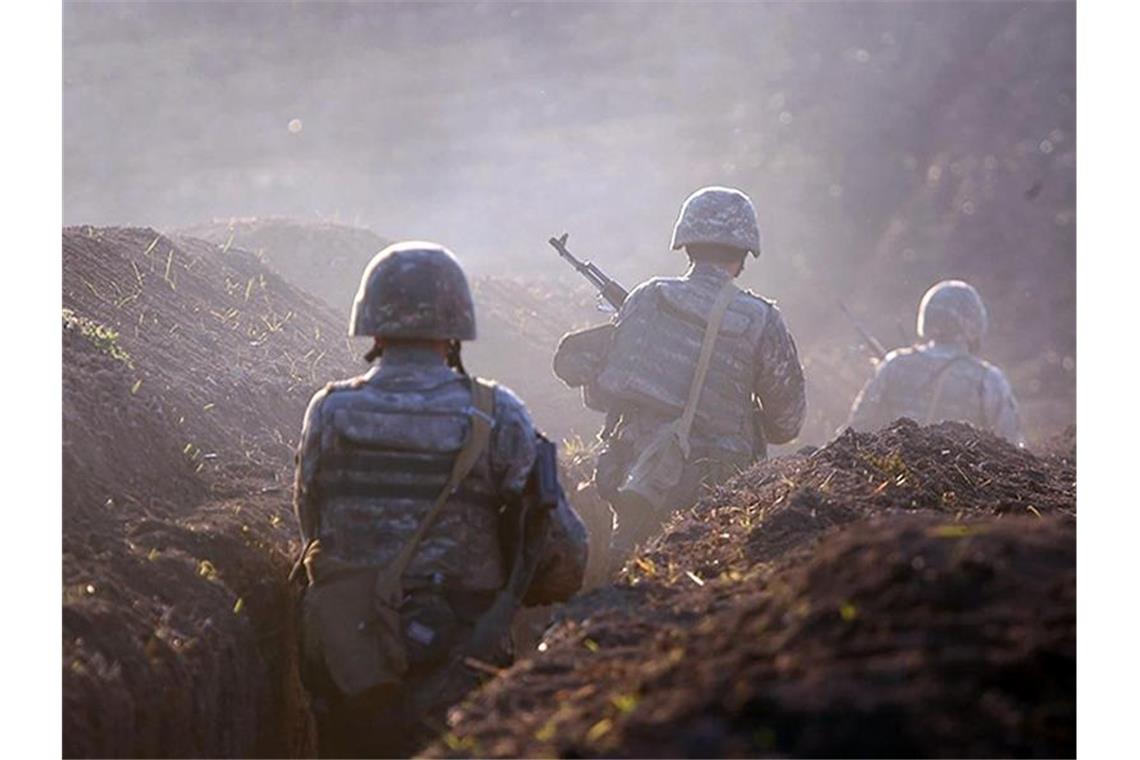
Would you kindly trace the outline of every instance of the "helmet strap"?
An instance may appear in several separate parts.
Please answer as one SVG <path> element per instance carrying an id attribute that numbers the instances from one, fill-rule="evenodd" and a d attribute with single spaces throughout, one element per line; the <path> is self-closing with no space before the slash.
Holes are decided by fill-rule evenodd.
<path id="1" fill-rule="evenodd" d="M 452 339 L 448 341 L 447 354 L 447 365 L 462 375 L 467 376 L 467 372 L 463 364 L 461 354 L 461 341 Z"/>

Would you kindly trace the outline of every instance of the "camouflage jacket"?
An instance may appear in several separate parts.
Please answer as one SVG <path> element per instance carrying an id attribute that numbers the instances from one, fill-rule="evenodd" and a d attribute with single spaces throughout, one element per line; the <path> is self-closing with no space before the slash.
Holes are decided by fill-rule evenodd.
<path id="1" fill-rule="evenodd" d="M 470 380 L 448 367 L 440 356 L 425 350 L 388 350 L 378 365 L 359 378 L 330 384 L 313 396 L 306 413 L 296 463 L 294 504 L 303 542 L 319 537 L 322 551 L 344 562 L 381 566 L 390 563 L 416 529 L 446 482 L 456 455 L 468 433 L 472 409 Z M 536 430 L 522 402 L 505 386 L 496 386 L 491 441 L 470 474 L 462 482 L 419 545 L 407 571 L 407 577 L 442 578 L 449 587 L 489 592 L 505 585 L 507 569 L 501 544 L 499 518 L 503 504 L 521 495 L 536 455 Z M 563 497 L 554 513 L 549 537 L 528 596 L 530 604 L 566 600 L 580 588 L 586 561 L 587 541 L 584 525 Z"/>
<path id="2" fill-rule="evenodd" d="M 999 368 L 974 356 L 965 347 L 934 341 L 890 352 L 855 399 L 848 424 L 857 430 L 868 431 L 880 428 L 900 417 L 907 417 L 924 424 L 947 420 L 965 421 L 1020 445 L 1024 442 L 1018 418 L 1017 404 L 1008 380 Z"/>
<path id="3" fill-rule="evenodd" d="M 775 304 L 746 291 L 738 291 L 725 313 L 698 406 L 690 438 L 694 451 L 746 461 L 763 455 L 765 440 L 757 440 L 758 431 L 768 442 L 783 443 L 797 436 L 805 418 L 804 377 L 794 342 Z M 616 318 L 612 343 L 594 383 L 611 410 L 622 413 L 622 438 L 641 438 L 680 416 L 686 404 L 704 336 L 708 310 L 730 275 L 719 267 L 698 262 L 683 277 L 653 278 L 633 289 Z M 753 397 L 763 406 L 761 430 L 753 428 Z"/>

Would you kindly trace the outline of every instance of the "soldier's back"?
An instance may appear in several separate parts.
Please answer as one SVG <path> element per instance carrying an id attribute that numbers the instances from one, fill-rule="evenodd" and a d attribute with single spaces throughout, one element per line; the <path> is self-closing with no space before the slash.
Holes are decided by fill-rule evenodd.
<path id="1" fill-rule="evenodd" d="M 607 361 L 598 378 L 598 385 L 630 418 L 639 417 L 647 421 L 647 427 L 680 417 L 688 398 L 706 329 L 710 307 L 730 275 L 714 267 L 698 265 L 684 277 L 653 278 L 634 290 L 621 313 Z M 694 424 L 693 439 L 699 446 L 703 441 L 725 451 L 751 452 L 753 443 L 750 419 L 755 371 L 754 360 L 759 339 L 774 309 L 768 302 L 741 289 L 730 302 L 718 332 Z"/>
<path id="2" fill-rule="evenodd" d="M 875 429 L 905 416 L 924 425 L 949 420 L 968 422 L 981 429 L 990 430 L 1015 442 L 1021 441 L 1016 422 L 1016 405 L 1008 382 L 1001 370 L 958 346 L 929 343 L 890 352 L 872 384 L 859 398 L 851 425 L 859 429 Z"/>
<path id="3" fill-rule="evenodd" d="M 466 439 L 472 423 L 471 380 L 440 364 L 421 366 L 384 363 L 361 378 L 332 385 L 320 405 L 319 454 L 314 483 L 322 498 L 320 537 L 323 549 L 344 562 L 383 566 L 391 561 L 414 533 L 447 481 L 456 455 Z M 498 542 L 497 521 L 502 492 L 492 465 L 496 445 L 494 439 L 450 499 L 420 544 L 407 570 L 411 577 L 443 576 L 448 582 L 474 590 L 495 590 L 505 581 Z M 507 424 L 525 413 L 512 393 L 503 388 L 495 388 L 495 418 Z"/>

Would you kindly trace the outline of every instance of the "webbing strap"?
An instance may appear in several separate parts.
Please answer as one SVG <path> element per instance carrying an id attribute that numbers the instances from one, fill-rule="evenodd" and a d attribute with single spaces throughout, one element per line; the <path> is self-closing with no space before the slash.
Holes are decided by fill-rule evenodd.
<path id="1" fill-rule="evenodd" d="M 936 381 L 933 394 L 925 416 L 924 425 L 929 425 L 937 421 L 934 416 L 940 406 L 946 381 L 949 375 L 948 370 L 956 363 L 960 361 L 969 361 L 973 363 L 972 357 L 966 356 L 955 356 L 947 361 L 938 371 L 935 377 Z"/>
<path id="2" fill-rule="evenodd" d="M 696 369 L 685 408 L 676 428 L 677 437 L 686 459 L 690 454 L 689 436 L 696 412 L 699 399 L 711 361 L 716 338 L 728 306 L 735 295 L 736 289 L 730 278 L 724 285 L 718 294 L 710 312 Z"/>
<path id="3" fill-rule="evenodd" d="M 472 399 L 473 413 L 471 417 L 472 426 L 467 439 L 457 456 L 446 484 L 414 533 L 404 545 L 400 553 L 386 570 L 378 574 L 376 589 L 377 595 L 384 597 L 390 585 L 388 581 L 398 581 L 404 573 L 421 541 L 431 527 L 449 497 L 457 490 L 460 483 L 470 472 L 489 443 L 492 428 L 493 414 L 494 385 L 477 378 L 472 378 Z"/>

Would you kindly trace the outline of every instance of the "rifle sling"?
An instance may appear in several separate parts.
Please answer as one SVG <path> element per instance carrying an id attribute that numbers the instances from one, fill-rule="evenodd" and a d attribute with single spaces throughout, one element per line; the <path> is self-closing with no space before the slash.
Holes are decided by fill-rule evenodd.
<path id="1" fill-rule="evenodd" d="M 953 365 L 961 361 L 967 361 L 973 364 L 973 358 L 969 356 L 955 356 L 945 362 L 938 370 L 933 378 L 934 386 L 933 393 L 925 414 L 924 425 L 929 425 L 938 421 L 935 417 L 940 407 L 949 370 Z"/>
<path id="2" fill-rule="evenodd" d="M 716 339 L 725 314 L 736 293 L 736 288 L 730 278 L 724 285 L 718 294 L 710 312 L 702 343 L 699 357 L 686 405 L 676 429 L 677 436 L 683 451 L 687 459 L 690 451 L 689 436 L 696 412 L 699 399 L 709 368 Z"/>

